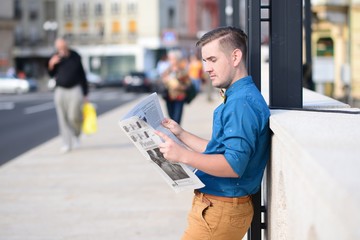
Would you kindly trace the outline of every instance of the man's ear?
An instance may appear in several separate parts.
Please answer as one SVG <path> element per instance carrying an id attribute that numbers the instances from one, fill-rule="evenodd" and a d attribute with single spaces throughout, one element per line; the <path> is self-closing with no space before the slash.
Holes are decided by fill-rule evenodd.
<path id="1" fill-rule="evenodd" d="M 242 59 L 243 55 L 242 56 L 242 51 L 239 49 L 235 49 L 232 53 L 232 59 L 233 65 L 234 67 L 239 65 Z"/>

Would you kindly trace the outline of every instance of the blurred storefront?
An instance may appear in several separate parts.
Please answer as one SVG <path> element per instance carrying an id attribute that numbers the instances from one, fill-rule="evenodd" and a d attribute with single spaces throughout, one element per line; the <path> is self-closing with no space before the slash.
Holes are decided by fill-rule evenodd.
<path id="1" fill-rule="evenodd" d="M 0 15 L 0 34 L 1 38 L 0 51 L 0 72 L 5 72 L 14 67 L 13 60 L 12 52 L 13 44 L 13 33 L 15 25 L 15 23 L 12 8 L 13 10 L 13 1 L 11 0 L 4 0 L 1 2 Z"/>
<path id="2" fill-rule="evenodd" d="M 360 99 L 360 71 L 358 66 L 360 66 L 360 45 L 358 44 L 360 39 L 360 0 L 312 0 L 313 23 L 312 28 L 312 46 L 313 68 L 313 79 L 316 85 L 317 91 L 336 98 L 347 101 L 351 101 L 351 99 Z"/>
<path id="3" fill-rule="evenodd" d="M 360 0 L 352 0 L 350 7 L 350 43 L 351 49 L 349 50 L 350 56 L 351 72 L 350 70 L 351 81 L 352 95 L 355 99 L 360 100 L 360 43 Z"/>
<path id="4" fill-rule="evenodd" d="M 32 78 L 38 81 L 42 80 L 44 78 L 48 78 L 46 68 L 46 64 L 49 57 L 54 51 L 53 44 L 56 37 L 57 29 L 57 25 L 55 12 L 56 4 L 56 0 L 14 0 L 15 18 L 16 25 L 13 32 L 15 45 L 13 50 L 13 54 L 16 67 L 17 70 L 25 73 L 27 77 Z"/>

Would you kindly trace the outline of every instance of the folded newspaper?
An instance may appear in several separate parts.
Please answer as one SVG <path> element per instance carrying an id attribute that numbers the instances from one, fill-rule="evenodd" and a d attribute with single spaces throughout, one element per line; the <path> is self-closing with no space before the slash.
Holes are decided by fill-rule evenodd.
<path id="1" fill-rule="evenodd" d="M 162 121 L 164 118 L 157 93 L 153 93 L 142 100 L 122 118 L 119 122 L 121 128 L 137 148 L 144 156 L 155 168 L 176 193 L 186 189 L 197 189 L 205 186 L 195 174 L 196 169 L 194 169 L 184 164 L 171 162 L 165 159 L 159 148 L 159 144 L 163 142 L 159 136 L 155 134 L 155 130 L 163 132 L 179 144 L 184 145 L 174 134 L 162 125 Z"/>

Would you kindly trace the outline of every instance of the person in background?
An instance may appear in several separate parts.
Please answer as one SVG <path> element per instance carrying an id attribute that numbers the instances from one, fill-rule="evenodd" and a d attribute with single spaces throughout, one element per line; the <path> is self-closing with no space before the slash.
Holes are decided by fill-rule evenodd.
<path id="1" fill-rule="evenodd" d="M 16 76 L 16 72 L 14 67 L 11 67 L 7 69 L 6 76 L 9 77 L 15 77 Z"/>
<path id="2" fill-rule="evenodd" d="M 179 124 L 181 123 L 183 108 L 185 101 L 186 95 L 186 91 L 191 82 L 186 69 L 182 64 L 181 59 L 182 61 L 182 53 L 178 50 L 172 50 L 168 52 L 169 68 L 165 71 L 163 73 L 161 77 L 166 89 L 166 97 L 165 97 L 167 109 L 169 117 L 175 121 Z"/>
<path id="3" fill-rule="evenodd" d="M 169 162 L 180 162 L 197 169 L 196 174 L 206 186 L 195 191 L 192 207 L 188 219 L 188 226 L 183 236 L 182 240 L 200 240 L 205 239 L 228 240 L 241 240 L 249 228 L 253 217 L 253 207 L 251 196 L 259 191 L 265 167 L 270 155 L 270 136 L 269 121 L 270 111 L 264 99 L 254 83 L 252 77 L 248 75 L 246 67 L 247 43 L 247 36 L 241 29 L 230 27 L 220 27 L 207 33 L 197 42 L 197 46 L 201 48 L 202 58 L 204 62 L 204 69 L 208 74 L 213 86 L 220 89 L 225 89 L 224 102 L 217 107 L 213 114 L 213 122 L 212 135 L 210 140 L 203 139 L 185 130 L 172 119 L 163 119 L 163 126 L 167 128 L 183 142 L 187 147 L 180 145 L 160 131 L 155 132 L 165 141 L 159 147 L 162 154 Z"/>
<path id="4" fill-rule="evenodd" d="M 158 76 L 162 76 L 162 75 L 169 67 L 169 63 L 166 52 L 165 54 L 161 55 L 161 57 L 157 63 L 156 69 L 157 71 Z"/>
<path id="5" fill-rule="evenodd" d="M 19 70 L 17 74 L 17 77 L 21 79 L 26 79 L 26 75 L 24 71 L 23 70 Z"/>
<path id="6" fill-rule="evenodd" d="M 50 76 L 55 78 L 56 82 L 56 86 L 54 94 L 54 99 L 57 115 L 60 133 L 64 145 L 61 147 L 61 151 L 65 153 L 79 146 L 79 138 L 81 133 L 82 119 L 82 104 L 87 101 L 88 87 L 87 81 L 80 55 L 76 52 L 68 47 L 66 40 L 62 38 L 58 38 L 55 42 L 55 47 L 57 51 L 50 59 L 48 63 L 48 71 Z"/>
<path id="7" fill-rule="evenodd" d="M 190 56 L 190 60 L 188 68 L 189 72 L 189 76 L 191 80 L 194 85 L 197 92 L 200 92 L 201 90 L 203 72 L 203 68 L 202 63 L 199 58 L 197 54 L 196 55 L 195 53 Z"/>

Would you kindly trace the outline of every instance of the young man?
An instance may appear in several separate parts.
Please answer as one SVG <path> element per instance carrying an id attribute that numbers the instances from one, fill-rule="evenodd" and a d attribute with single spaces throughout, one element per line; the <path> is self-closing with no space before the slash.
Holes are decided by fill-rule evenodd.
<path id="1" fill-rule="evenodd" d="M 182 147 L 161 132 L 157 134 L 165 141 L 160 146 L 160 150 L 167 160 L 184 163 L 198 169 L 196 174 L 206 186 L 196 190 L 191 211 L 188 220 L 188 227 L 183 236 L 183 240 L 210 239 L 223 240 L 242 239 L 246 233 L 251 223 L 253 215 L 253 208 L 250 196 L 259 190 L 265 166 L 269 157 L 270 142 L 270 133 L 268 122 L 270 114 L 267 104 L 253 82 L 246 69 L 247 37 L 242 30 L 232 27 L 221 27 L 207 33 L 197 42 L 197 46 L 201 48 L 202 57 L 205 64 L 204 69 L 208 74 L 213 86 L 225 90 L 224 102 L 214 111 L 212 136 L 209 142 L 186 131 L 171 119 L 165 119 L 163 125 L 173 132 L 188 148 Z"/>

